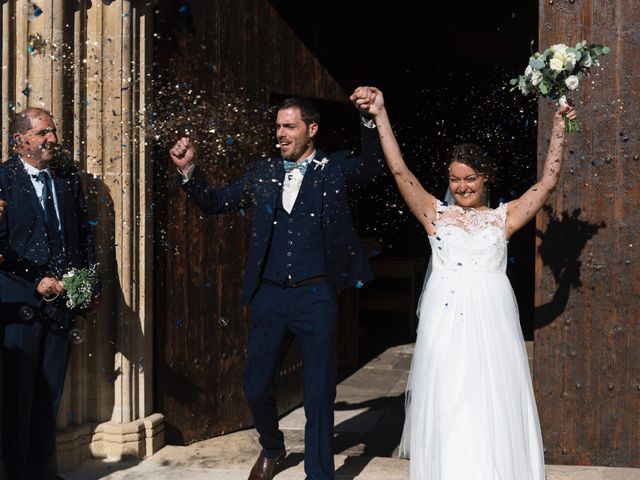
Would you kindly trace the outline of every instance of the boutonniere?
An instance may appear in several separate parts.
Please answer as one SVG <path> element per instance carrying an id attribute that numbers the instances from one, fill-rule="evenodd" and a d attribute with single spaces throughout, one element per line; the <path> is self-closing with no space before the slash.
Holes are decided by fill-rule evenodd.
<path id="1" fill-rule="evenodd" d="M 329 159 L 325 157 L 320 161 L 319 161 L 315 159 L 314 158 L 313 163 L 315 163 L 314 168 L 314 170 L 318 170 L 317 169 L 320 165 L 321 169 L 322 170 L 323 170 L 325 166 L 329 163 Z"/>

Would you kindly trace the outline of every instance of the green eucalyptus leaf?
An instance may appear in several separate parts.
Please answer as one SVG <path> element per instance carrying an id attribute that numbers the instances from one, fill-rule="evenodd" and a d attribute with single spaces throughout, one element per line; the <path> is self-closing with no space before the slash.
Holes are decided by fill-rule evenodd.
<path id="1" fill-rule="evenodd" d="M 545 67 L 545 63 L 542 59 L 538 58 L 531 58 L 529 62 L 529 66 L 536 70 L 540 70 L 544 68 Z"/>

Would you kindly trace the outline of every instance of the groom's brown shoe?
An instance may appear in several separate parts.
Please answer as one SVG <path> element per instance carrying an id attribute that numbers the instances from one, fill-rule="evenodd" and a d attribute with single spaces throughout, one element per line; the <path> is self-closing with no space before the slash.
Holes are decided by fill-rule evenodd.
<path id="1" fill-rule="evenodd" d="M 278 463 L 283 460 L 287 452 L 283 450 L 281 453 L 271 458 L 266 457 L 261 453 L 253 467 L 247 480 L 272 480 L 275 468 Z"/>

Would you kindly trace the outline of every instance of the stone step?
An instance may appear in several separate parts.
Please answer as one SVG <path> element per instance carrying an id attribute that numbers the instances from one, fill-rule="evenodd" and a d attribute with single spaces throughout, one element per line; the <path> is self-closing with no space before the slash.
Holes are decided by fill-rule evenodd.
<path id="1" fill-rule="evenodd" d="M 137 465 L 121 463 L 111 465 L 95 460 L 89 461 L 81 470 L 64 475 L 67 480 L 92 480 L 96 479 L 119 480 L 146 480 L 157 478 L 167 480 L 246 480 L 253 461 L 241 461 L 225 465 L 213 462 L 204 455 L 197 459 L 188 454 L 184 455 L 185 447 L 167 447 L 155 456 Z M 408 461 L 403 459 L 375 457 L 353 457 L 342 455 L 335 455 L 336 480 L 406 480 L 408 476 Z M 640 480 L 640 469 L 603 467 L 561 466 L 551 465 L 547 467 L 547 480 Z M 293 453 L 287 457 L 274 478 L 276 480 L 305 480 L 302 454 Z"/>
<path id="2" fill-rule="evenodd" d="M 335 409 L 335 434 L 334 445 L 339 454 L 335 456 L 336 476 L 337 480 L 403 480 L 408 478 L 409 461 L 397 457 L 403 419 L 403 397 L 413 346 L 405 345 L 391 348 L 343 380 L 338 387 Z M 176 480 L 245 480 L 259 452 L 257 435 L 252 428 L 185 446 L 166 446 L 152 457 L 136 463 L 127 462 L 109 463 L 98 460 L 88 460 L 76 471 L 63 473 L 66 480 L 148 480 L 153 479 Z M 280 426 L 284 433 L 289 454 L 275 480 L 305 480 L 303 461 L 305 419 L 303 408 L 294 410 L 280 420 Z M 547 480 L 640 480 L 640 469 L 564 466 L 552 466 L 547 467 Z M 527 351 L 531 362 L 533 354 L 533 342 L 527 342 Z"/>
<path id="3" fill-rule="evenodd" d="M 530 372 L 532 376 L 533 374 L 533 369 L 534 347 L 534 342 L 532 341 L 526 341 L 525 343 L 527 354 Z"/>
<path id="4" fill-rule="evenodd" d="M 175 480 L 245 480 L 259 452 L 256 433 L 252 430 L 244 430 L 193 444 L 188 446 L 166 446 L 153 456 L 138 463 L 123 462 L 113 463 L 97 460 L 88 460 L 76 471 L 64 473 L 65 480 L 93 480 L 97 479 L 120 480 L 147 480 L 152 479 Z M 367 456 L 364 449 L 363 454 L 335 454 L 336 480 L 404 480 L 408 478 L 409 461 L 405 459 Z M 547 467 L 547 480 L 640 480 L 640 469 L 601 467 L 558 466 L 552 465 Z M 292 448 L 276 475 L 274 480 L 305 480 L 303 454 L 298 438 L 290 432 L 286 441 L 293 440 Z"/>

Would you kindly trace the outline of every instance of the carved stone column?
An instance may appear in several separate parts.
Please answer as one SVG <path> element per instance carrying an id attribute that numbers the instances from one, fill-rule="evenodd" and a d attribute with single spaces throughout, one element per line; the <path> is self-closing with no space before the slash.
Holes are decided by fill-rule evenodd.
<path id="1" fill-rule="evenodd" d="M 145 115 L 152 44 L 152 2 L 117 0 L 112 2 L 94 1 L 38 0 L 35 4 L 25 0 L 8 0 L 2 4 L 2 103 L 0 107 L 2 132 L 2 158 L 8 158 L 8 120 L 13 111 L 36 105 L 52 112 L 63 143 L 81 169 L 87 172 L 84 183 L 90 211 L 90 221 L 95 227 L 98 259 L 104 287 L 101 308 L 86 321 L 87 341 L 74 347 L 58 421 L 58 463 L 61 470 L 72 468 L 89 455 L 116 459 L 126 456 L 144 457 L 153 453 L 164 444 L 162 415 L 153 414 L 152 245 L 152 176 L 145 139 Z"/>

